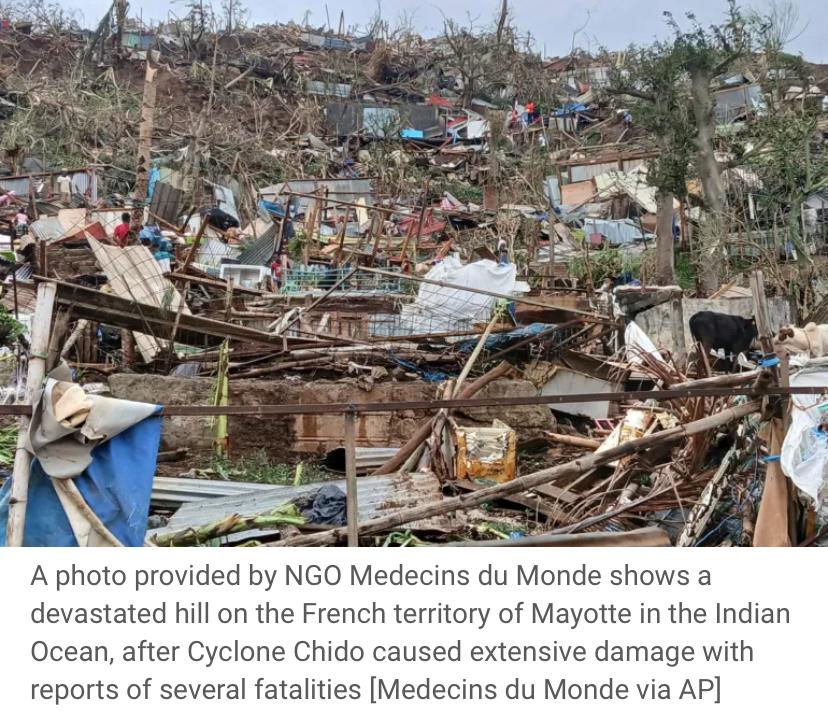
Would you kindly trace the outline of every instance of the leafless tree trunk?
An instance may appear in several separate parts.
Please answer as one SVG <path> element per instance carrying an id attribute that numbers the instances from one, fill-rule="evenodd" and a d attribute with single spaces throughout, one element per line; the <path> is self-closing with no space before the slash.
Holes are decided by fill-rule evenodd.
<path id="1" fill-rule="evenodd" d="M 701 230 L 701 241 L 704 247 L 700 278 L 703 293 L 711 294 L 720 287 L 726 260 L 725 244 L 727 229 L 725 221 L 725 193 L 719 165 L 715 157 L 715 125 L 710 88 L 710 79 L 704 70 L 700 69 L 691 73 L 691 89 L 693 110 L 697 126 L 696 146 L 697 154 L 697 163 L 705 201 L 705 212 Z"/>
<path id="2" fill-rule="evenodd" d="M 508 17 L 508 0 L 502 0 L 502 3 L 496 33 L 496 37 L 497 45 L 500 46 L 504 29 L 506 25 Z"/>

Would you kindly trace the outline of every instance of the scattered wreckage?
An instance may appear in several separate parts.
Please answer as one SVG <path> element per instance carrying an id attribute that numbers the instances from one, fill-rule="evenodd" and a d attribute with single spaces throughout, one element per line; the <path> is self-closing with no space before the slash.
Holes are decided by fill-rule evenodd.
<path id="1" fill-rule="evenodd" d="M 108 58 L 106 49 L 79 43 L 102 63 L 144 70 L 134 172 L 128 183 L 105 162 L 74 169 L 44 168 L 0 177 L 5 199 L 0 221 L 12 260 L 5 259 L 3 344 L 16 352 L 8 365 L 3 414 L 17 420 L 8 479 L 0 492 L 0 523 L 7 545 L 99 546 L 307 546 L 318 545 L 586 546 L 819 545 L 828 521 L 828 364 L 823 323 L 798 326 L 797 304 L 756 269 L 707 298 L 648 282 L 644 263 L 632 274 L 616 251 L 642 256 L 656 234 L 656 191 L 647 183 L 647 164 L 658 151 L 632 127 L 631 114 L 607 113 L 591 96 L 603 75 L 586 63 L 594 88 L 572 76 L 572 63 L 544 65 L 549 82 L 568 89 L 570 101 L 548 109 L 469 98 L 458 79 L 421 64 L 431 54 L 451 69 L 440 43 L 411 38 L 397 46 L 286 25 L 259 29 L 241 58 L 216 43 L 205 113 L 239 93 L 291 101 L 294 112 L 283 135 L 234 144 L 245 127 L 183 132 L 173 115 L 162 125 L 159 85 L 178 81 L 174 69 L 159 70 L 159 57 L 177 58 L 196 78 L 206 72 L 195 51 L 168 27 Z M 683 200 L 674 204 L 682 244 L 697 220 Z M 227 166 L 220 172 L 196 165 L 193 154 L 208 149 Z M 527 178 L 537 153 L 554 162 L 552 174 Z M 181 152 L 156 155 L 158 141 Z"/>

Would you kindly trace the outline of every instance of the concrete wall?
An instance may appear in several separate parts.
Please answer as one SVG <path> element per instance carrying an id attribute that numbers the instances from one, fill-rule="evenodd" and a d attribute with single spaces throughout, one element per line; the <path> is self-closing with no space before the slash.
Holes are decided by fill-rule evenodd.
<path id="1" fill-rule="evenodd" d="M 748 318 L 754 315 L 753 302 L 751 298 L 726 299 L 708 299 L 684 298 L 682 302 L 685 349 L 692 350 L 693 342 L 689 327 L 689 319 L 698 311 L 711 311 L 742 316 Z M 677 351 L 673 333 L 673 305 L 668 302 L 653 307 L 637 314 L 634 320 L 651 339 L 657 347 L 667 349 L 675 353 Z M 768 304 L 771 327 L 775 333 L 780 327 L 791 324 L 791 312 L 789 300 L 784 297 L 768 298 Z"/>
<path id="2" fill-rule="evenodd" d="M 433 400 L 438 386 L 425 382 L 390 382 L 377 384 L 369 391 L 361 390 L 353 380 L 304 382 L 278 380 L 231 380 L 229 404 L 234 405 L 374 402 Z M 344 426 L 342 414 L 320 414 L 277 417 L 229 416 L 231 453 L 245 454 L 264 449 L 273 460 L 286 459 L 297 452 L 322 454 L 344 444 Z M 115 374 L 108 379 L 114 397 L 170 405 L 209 405 L 213 386 L 213 380 L 147 375 Z M 358 415 L 357 446 L 374 447 L 395 447 L 403 445 L 431 413 L 427 410 L 405 410 Z M 552 429 L 554 424 L 550 411 L 540 405 L 529 407 L 473 408 L 455 416 L 461 425 L 485 425 L 498 418 L 522 433 Z M 169 417 L 164 420 L 162 450 L 188 447 L 194 452 L 209 453 L 212 443 L 211 419 L 196 417 Z M 537 391 L 529 381 L 496 380 L 484 391 L 486 396 L 502 398 L 536 395 Z"/>

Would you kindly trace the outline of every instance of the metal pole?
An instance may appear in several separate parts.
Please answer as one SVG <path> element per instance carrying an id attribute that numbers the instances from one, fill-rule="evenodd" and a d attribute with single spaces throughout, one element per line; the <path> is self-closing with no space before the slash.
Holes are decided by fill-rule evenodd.
<path id="1" fill-rule="evenodd" d="M 348 547 L 358 547 L 359 543 L 358 524 L 359 526 L 356 469 L 356 426 L 357 412 L 350 410 L 345 413 L 345 450 L 346 472 L 346 506 Z"/>

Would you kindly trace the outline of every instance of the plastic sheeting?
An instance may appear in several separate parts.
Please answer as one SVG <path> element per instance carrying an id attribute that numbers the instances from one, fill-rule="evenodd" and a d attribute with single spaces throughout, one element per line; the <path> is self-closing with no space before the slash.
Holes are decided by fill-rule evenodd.
<path id="1" fill-rule="evenodd" d="M 808 496 L 824 513 L 828 513 L 828 433 L 820 427 L 828 429 L 828 395 L 792 395 L 791 423 L 784 440 L 781 452 L 781 465 L 784 472 L 800 490 Z M 828 386 L 828 367 L 802 370 L 791 378 L 790 386 Z"/>
<path id="2" fill-rule="evenodd" d="M 491 334 L 484 344 L 484 348 L 488 351 L 504 348 L 530 337 L 535 337 L 557 327 L 557 325 L 537 322 L 508 331 Z M 458 343 L 457 348 L 461 353 L 471 352 L 478 343 L 477 337 Z M 550 344 L 557 344 L 562 340 L 555 335 L 545 340 Z"/>
<path id="3" fill-rule="evenodd" d="M 116 538 L 126 546 L 142 547 L 146 531 L 151 491 L 161 433 L 162 418 L 155 416 L 145 419 L 95 448 L 89 465 L 75 480 L 78 490 L 95 513 Z M 73 547 L 79 546 L 72 528 L 52 483 L 36 459 L 32 464 L 24 538 L 24 546 Z M 11 485 L 10 480 L 0 490 L 0 542 L 4 547 Z"/>
<path id="4" fill-rule="evenodd" d="M 598 233 L 602 235 L 614 246 L 630 245 L 639 240 L 655 238 L 652 234 L 643 233 L 639 225 L 633 219 L 611 220 L 588 218 L 584 220 L 584 231 L 587 236 L 592 233 Z"/>
<path id="5" fill-rule="evenodd" d="M 627 361 L 631 363 L 639 363 L 643 361 L 643 354 L 648 354 L 658 361 L 663 363 L 664 361 L 656 346 L 645 332 L 634 322 L 630 322 L 626 327 L 624 336 L 625 344 L 625 350 Z"/>
<path id="6" fill-rule="evenodd" d="M 449 256 L 430 270 L 423 278 L 434 281 L 442 281 L 471 289 L 467 291 L 421 282 L 415 302 L 401 307 L 400 324 L 407 334 L 420 334 L 450 331 L 470 331 L 475 323 L 488 321 L 498 298 L 473 291 L 478 289 L 510 296 L 515 290 L 517 270 L 514 264 L 498 264 L 490 260 L 482 260 L 464 265 L 454 256 Z"/>

